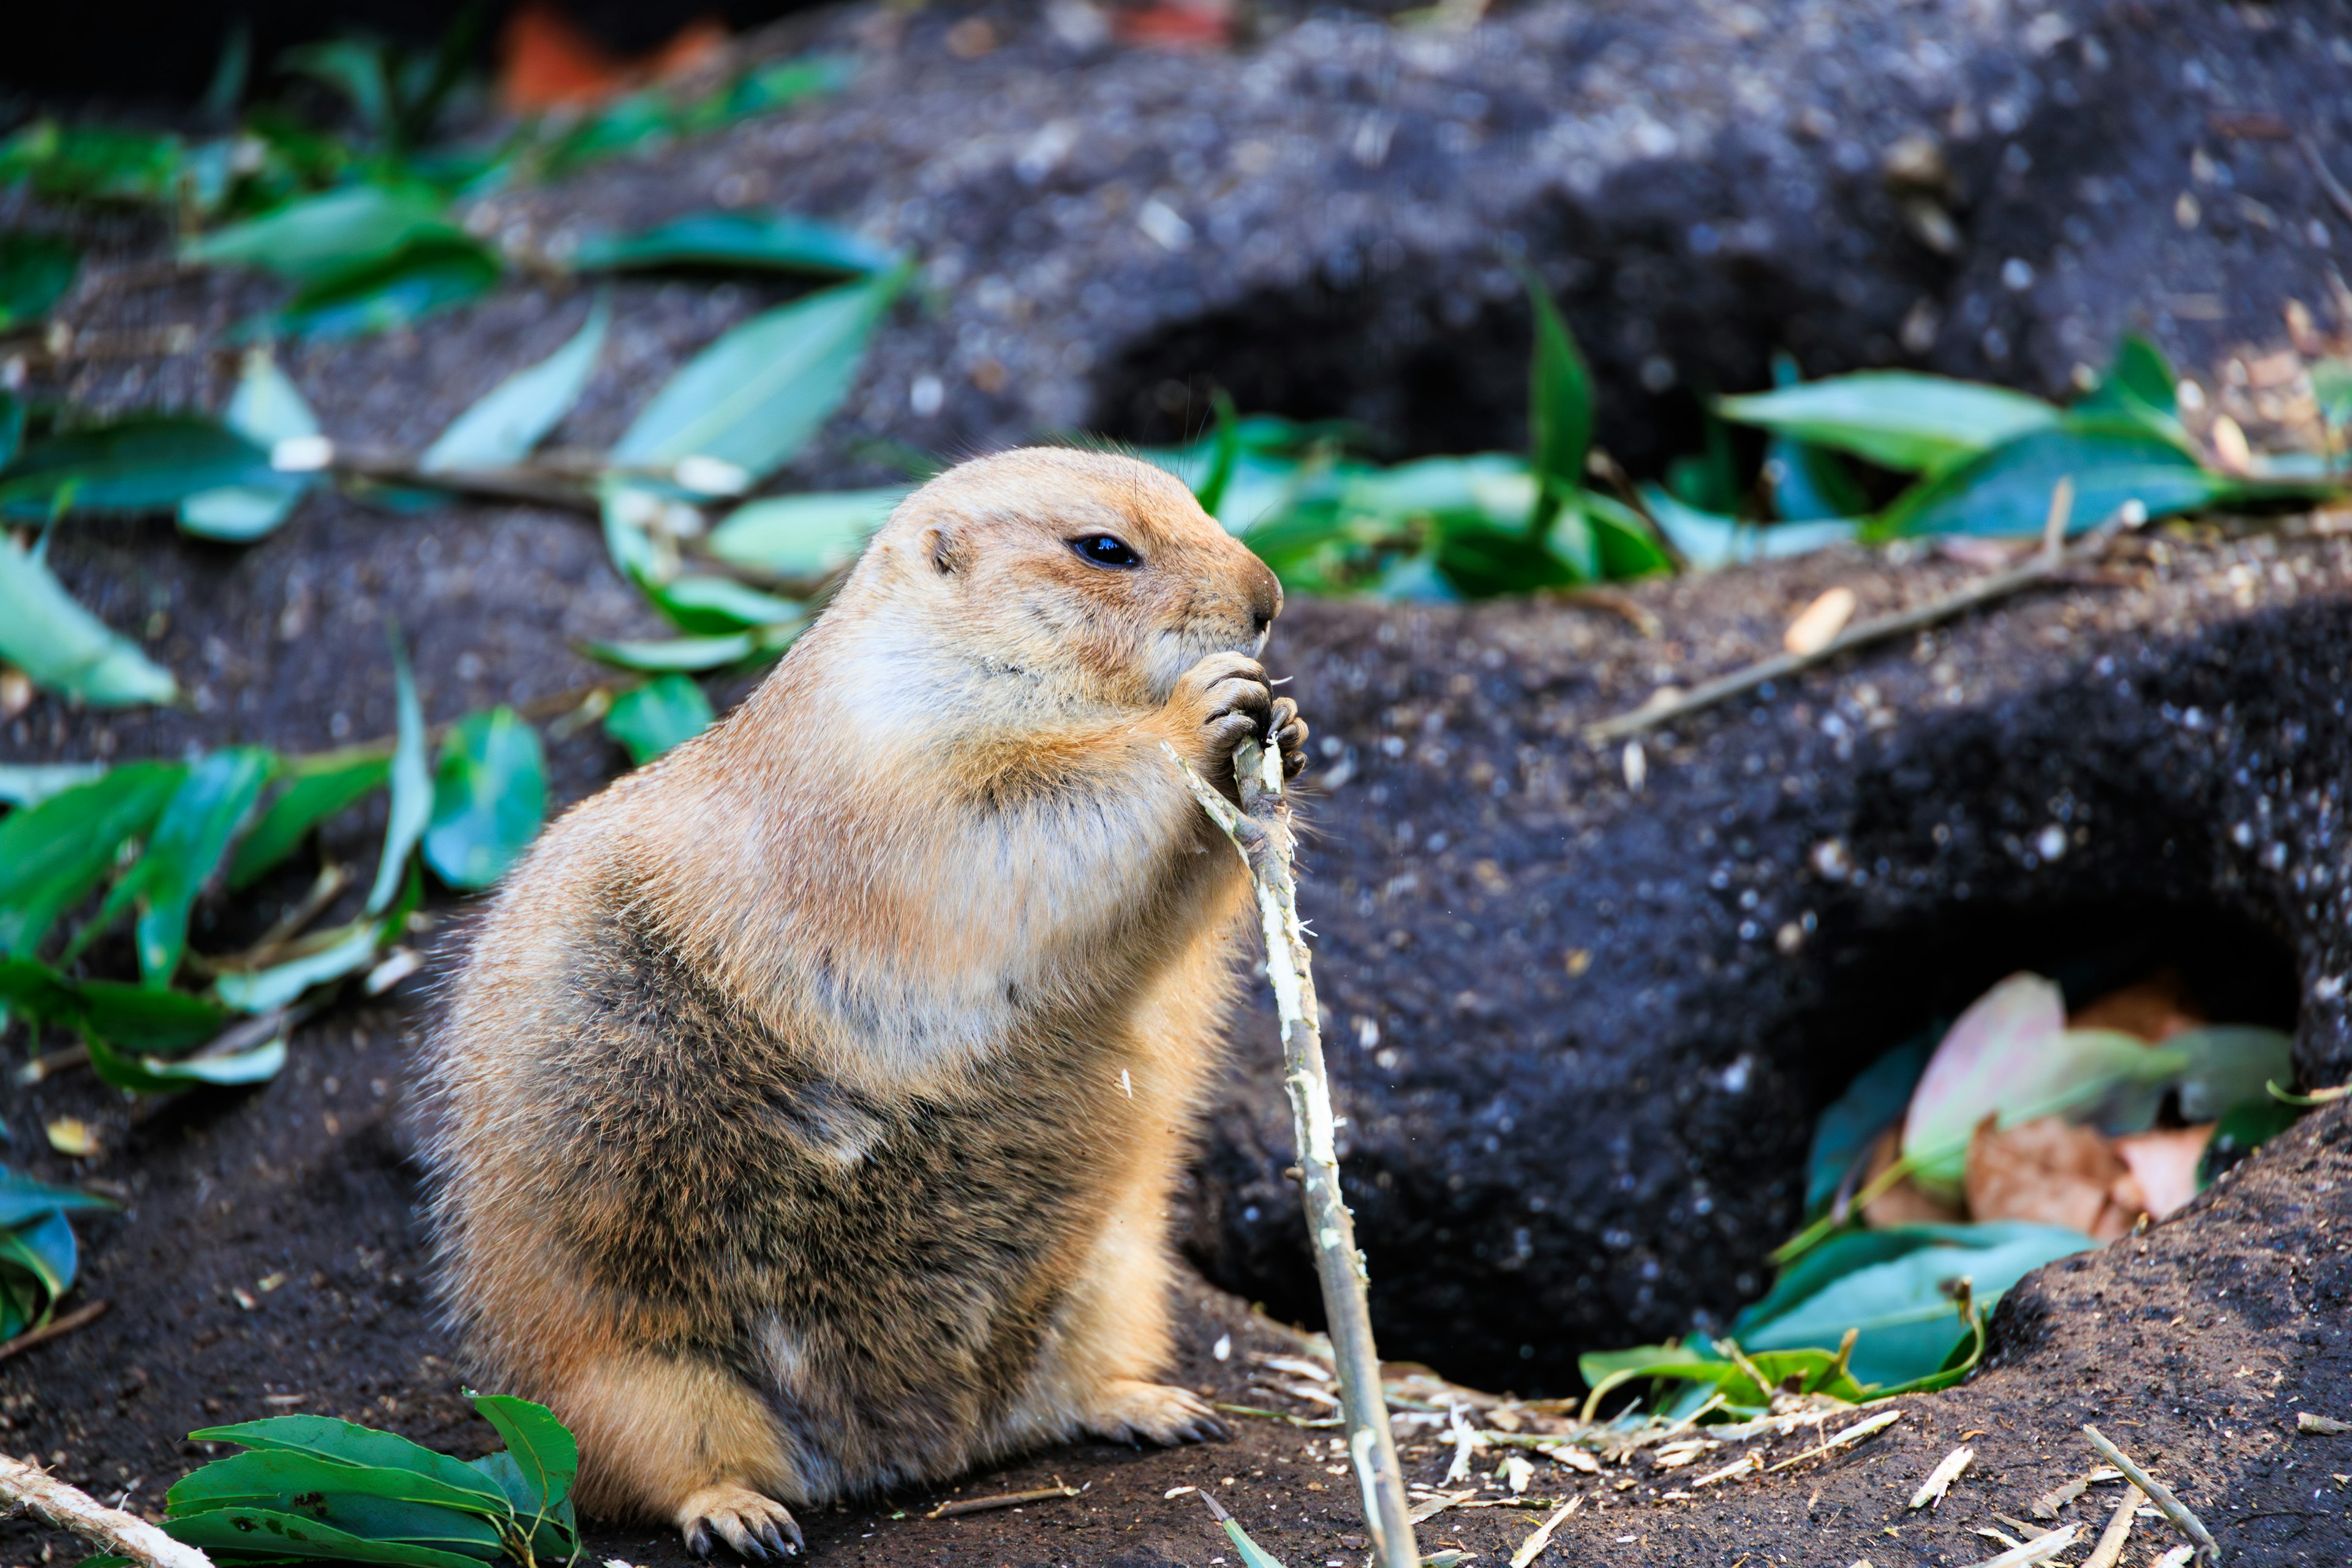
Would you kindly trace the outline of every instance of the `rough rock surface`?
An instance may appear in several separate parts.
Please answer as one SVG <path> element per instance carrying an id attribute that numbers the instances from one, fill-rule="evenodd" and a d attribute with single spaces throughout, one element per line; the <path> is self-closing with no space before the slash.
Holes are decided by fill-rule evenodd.
<path id="1" fill-rule="evenodd" d="M 1629 789 L 1622 749 L 1588 749 L 1577 726 L 1775 651 L 1787 616 L 1833 581 L 1854 586 L 1868 615 L 1918 602 L 1961 579 L 1950 565 L 1890 573 L 1843 555 L 1643 591 L 1663 635 L 1646 639 L 1612 615 L 1532 606 L 1397 611 L 1304 605 L 1288 615 L 1275 653 L 1327 752 L 1304 907 L 1313 920 L 1354 1196 L 1388 1346 L 1496 1385 L 1572 1388 L 1572 1351 L 1718 1326 L 1770 1276 L 1761 1257 L 1794 1226 L 1814 1115 L 1859 1067 L 2021 967 L 2061 976 L 2086 996 L 2171 962 L 2221 1017 L 2296 1026 L 2305 1076 L 2327 1083 L 2352 1070 L 2345 1004 L 2352 866 L 2340 819 L 2352 749 L 2343 695 L 2352 673 L 2352 551 L 2344 540 L 2251 538 L 2200 550 L 2158 539 L 2115 584 L 2031 595 L 1643 738 L 1643 788 Z M 1214 1279 L 1299 1314 L 1311 1310 L 1268 1020 L 1206 1155 L 1193 1247 Z"/>
<path id="2" fill-rule="evenodd" d="M 1084 5 L 985 9 L 1000 46 L 979 59 L 956 58 L 944 43 L 956 14 L 855 13 L 822 36 L 864 43 L 865 72 L 839 100 L 665 157 L 662 182 L 618 167 L 490 216 L 544 245 L 598 224 L 652 221 L 711 203 L 771 203 L 847 219 L 924 256 L 934 310 L 887 345 L 861 414 L 869 425 L 942 450 L 998 444 L 1046 427 L 1166 440 L 1198 427 L 1213 380 L 1249 409 L 1357 418 L 1411 451 L 1486 450 L 1519 442 L 1528 326 L 1514 262 L 1531 261 L 1561 298 L 1605 384 L 1602 438 L 1636 468 L 1696 447 L 1693 389 L 1751 389 L 1783 347 L 1811 374 L 1899 362 L 2058 392 L 2131 327 L 2214 371 L 2242 344 L 2277 345 L 2288 297 L 2343 329 L 2333 269 L 2352 232 L 2309 159 L 2328 157 L 2352 180 L 2352 5 L 2209 6 L 2188 0 L 1732 3 L 1619 0 L 1519 5 L 1465 33 L 1328 15 L 1275 31 L 1234 58 L 1109 49 L 1087 40 Z M 912 416 L 908 399 L 925 375 L 944 393 L 935 416 Z"/>

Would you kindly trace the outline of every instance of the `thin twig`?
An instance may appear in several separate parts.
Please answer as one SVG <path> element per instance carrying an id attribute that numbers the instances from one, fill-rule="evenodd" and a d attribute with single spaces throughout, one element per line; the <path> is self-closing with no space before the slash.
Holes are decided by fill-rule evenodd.
<path id="1" fill-rule="evenodd" d="M 1582 1493 L 1570 1497 L 1522 1542 L 1510 1560 L 1510 1568 L 1525 1568 L 1549 1545 L 1554 1531 L 1583 1500 Z"/>
<path id="2" fill-rule="evenodd" d="M 70 1532 L 109 1552 L 156 1568 L 214 1568 L 205 1552 L 174 1540 L 159 1528 L 127 1512 L 104 1506 L 89 1495 L 53 1478 L 37 1467 L 0 1455 L 0 1501 L 21 1505 L 49 1526 Z"/>
<path id="3" fill-rule="evenodd" d="M 0 1362 L 11 1359 L 46 1342 L 71 1333 L 103 1316 L 111 1305 L 108 1299 L 97 1299 L 39 1327 L 26 1331 L 0 1344 Z"/>
<path id="4" fill-rule="evenodd" d="M 2297 138 L 2300 149 L 2330 201 L 2347 220 L 2352 220 L 2352 193 L 2333 173 L 2325 161 L 2315 141 L 2308 134 Z"/>
<path id="5" fill-rule="evenodd" d="M 1401 1467 L 1394 1446 L 1367 1303 L 1368 1279 L 1339 1184 L 1334 1125 L 1308 949 L 1297 913 L 1292 866 L 1293 847 L 1280 752 L 1251 741 L 1238 748 L 1234 760 L 1240 810 L 1168 749 L 1196 800 L 1243 855 L 1256 891 L 1285 1054 L 1285 1083 L 1292 1110 L 1306 1208 L 1348 1430 L 1348 1449 L 1363 1497 L 1364 1515 L 1379 1568 L 1420 1568 Z"/>
<path id="6" fill-rule="evenodd" d="M 1006 1494 L 1000 1494 L 945 1503 L 926 1513 L 923 1518 L 934 1520 L 1011 1508 L 1041 1501 L 1057 1500 L 1080 1495 L 1081 1489 L 1069 1487 L 1057 1477 L 1055 1486 Z"/>
<path id="7" fill-rule="evenodd" d="M 2201 1555 L 2218 1559 L 2218 1544 L 2203 1522 L 2161 1483 L 2158 1481 L 2093 1426 L 2085 1425 L 2082 1429 L 2089 1443 L 2158 1507 L 2178 1529 L 2196 1544 Z"/>
<path id="8" fill-rule="evenodd" d="M 2085 1559 L 2080 1568 L 2116 1568 L 2134 1525 L 2137 1509 L 2146 1497 L 2136 1486 L 2126 1486 L 2125 1496 L 2119 1500 L 2090 1556 Z"/>
<path id="9" fill-rule="evenodd" d="M 2094 560 L 2105 552 L 2118 523 L 2112 520 L 2089 531 L 2077 545 L 2056 553 L 2040 552 L 2024 565 L 1981 577 L 1948 595 L 1915 607 L 1857 623 L 1811 654 L 1783 653 L 1697 686 L 1689 690 L 1582 728 L 1585 741 L 1597 744 L 1644 731 L 1832 659 L 1845 652 L 1926 628 L 1979 606 L 2056 579 L 2066 568 Z"/>
<path id="10" fill-rule="evenodd" d="M 2081 1527 L 2070 1523 L 1976 1564 L 1973 1568 L 2023 1568 L 2041 1563 L 2074 1544 Z"/>

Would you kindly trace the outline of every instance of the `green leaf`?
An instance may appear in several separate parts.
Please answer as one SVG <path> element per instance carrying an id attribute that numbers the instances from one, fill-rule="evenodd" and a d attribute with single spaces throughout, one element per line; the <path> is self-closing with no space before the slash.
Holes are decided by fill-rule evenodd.
<path id="1" fill-rule="evenodd" d="M 583 241 L 570 259 L 579 270 L 629 270 L 686 267 L 766 268 L 803 273 L 864 275 L 883 272 L 898 263 L 898 255 L 838 226 L 782 213 L 706 212 L 689 216 L 633 235 L 592 237 Z"/>
<path id="2" fill-rule="evenodd" d="M 1763 528 L 1732 517 L 1705 512 L 1680 500 L 1661 487 L 1644 483 L 1638 488 L 1644 506 L 1678 554 L 1694 570 L 1707 571 L 1750 561 L 1788 557 L 1853 541 L 1859 532 L 1856 523 L 1848 521 L 1779 524 Z"/>
<path id="3" fill-rule="evenodd" d="M 108 770 L 106 763 L 0 763 L 0 803 L 22 808 L 37 805 L 58 794 L 102 776 Z"/>
<path id="4" fill-rule="evenodd" d="M 2352 424 L 2352 362 L 2330 356 L 2318 361 L 2311 366 L 2310 373 L 2314 394 L 2322 420 L 2331 431 L 2341 431 Z"/>
<path id="5" fill-rule="evenodd" d="M 1922 1034 L 1888 1052 L 1860 1072 L 1839 1099 L 1821 1112 L 1808 1158 L 1806 1209 L 1811 1214 L 1831 1204 L 1842 1181 L 1874 1139 L 1901 1119 L 1939 1037 L 1933 1032 Z"/>
<path id="6" fill-rule="evenodd" d="M 214 993 L 224 1005 L 256 1016 L 290 1004 L 312 987 L 338 980 L 371 965 L 379 951 L 398 934 L 392 921 L 362 920 L 352 923 L 342 938 L 307 954 L 257 971 L 220 973 L 215 979 Z"/>
<path id="7" fill-rule="evenodd" d="M 510 709 L 468 714 L 457 723 L 446 742 L 435 781 L 432 816 L 423 842 L 426 860 L 446 884 L 461 889 L 480 889 L 493 884 L 528 847 L 543 821 L 546 805 L 544 767 L 537 732 Z"/>
<path id="8" fill-rule="evenodd" d="M 473 243 L 448 216 L 446 198 L 427 187 L 364 183 L 294 200 L 259 217 L 223 228 L 183 247 L 183 258 L 198 263 L 253 266 L 300 283 L 348 277 L 366 264 L 387 258 L 421 242 Z"/>
<path id="9" fill-rule="evenodd" d="M 617 668 L 645 673 L 699 673 L 743 662 L 762 653 L 780 650 L 781 645 L 772 645 L 761 634 L 744 632 L 732 635 L 637 640 L 584 641 L 578 646 L 587 657 Z"/>
<path id="10" fill-rule="evenodd" d="M 1881 536 L 1959 533 L 2014 537 L 2036 537 L 2044 528 L 2053 491 L 2062 477 L 2074 482 L 2069 532 L 2092 527 L 2137 502 L 2150 519 L 2197 510 L 2223 501 L 2289 498 L 2323 493 L 2324 487 L 2242 480 L 2203 469 L 2193 455 L 2137 424 L 2069 420 L 2063 426 L 2032 432 L 1944 471 L 1901 495 L 1872 525 Z"/>
<path id="11" fill-rule="evenodd" d="M 2055 406 L 2021 393 L 1916 373 L 1859 372 L 1753 395 L 1719 399 L 1716 409 L 1727 419 L 1763 427 L 1797 440 L 1847 452 L 1899 472 L 1936 468 L 2034 430 L 2053 426 L 2061 416 Z"/>
<path id="12" fill-rule="evenodd" d="M 180 764 L 139 761 L 116 767 L 96 780 L 68 788 L 0 822 L 0 947 L 18 958 L 33 954 L 58 912 L 78 904 L 104 879 L 126 841 L 146 836 L 187 773 Z"/>
<path id="13" fill-rule="evenodd" d="M 197 1085 L 235 1086 L 267 1081 L 282 1070 L 288 1049 L 283 1033 L 259 1046 L 243 1051 L 215 1056 L 174 1059 L 121 1052 L 94 1032 L 84 1038 L 93 1070 L 101 1080 L 121 1089 L 150 1095 L 175 1093 Z"/>
<path id="14" fill-rule="evenodd" d="M 688 574 L 658 584 L 641 584 L 658 608 L 684 632 L 706 635 L 799 623 L 805 618 L 805 608 L 795 601 L 760 590 L 730 578 L 709 574 Z"/>
<path id="15" fill-rule="evenodd" d="M 391 635 L 396 695 L 397 735 L 389 774 L 391 799 L 386 835 L 378 872 L 364 908 L 369 914 L 381 913 L 398 891 L 409 856 L 423 835 L 432 814 L 434 788 L 426 760 L 425 723 L 404 643 L 395 627 Z"/>
<path id="16" fill-rule="evenodd" d="M 229 1022 L 226 1014 L 205 999 L 178 992 L 105 981 L 83 981 L 74 985 L 82 1026 L 115 1045 L 143 1051 L 173 1055 L 205 1044 L 215 1037 Z"/>
<path id="17" fill-rule="evenodd" d="M 1519 528 L 1498 528 L 1484 520 L 1442 520 L 1433 557 L 1438 569 L 1458 595 L 1482 597 L 1590 581 L 1583 563 L 1573 562 L 1561 547 L 1561 528 L 1556 522 L 1550 537 L 1531 536 Z M 1573 517 L 1580 523 L 1581 514 L 1562 514 L 1561 523 Z"/>
<path id="18" fill-rule="evenodd" d="M 237 846 L 230 864 L 226 885 L 233 890 L 240 890 L 289 858 L 315 826 L 386 785 L 393 762 L 380 753 L 341 753 L 320 766 L 321 759 L 309 759 L 288 771 L 293 775 Z"/>
<path id="19" fill-rule="evenodd" d="M 118 1206 L 112 1201 L 72 1188 L 48 1184 L 16 1173 L 0 1170 L 0 1226 L 14 1226 L 53 1212 L 110 1211 Z"/>
<path id="20" fill-rule="evenodd" d="M 318 436 L 320 428 L 305 398 L 265 348 L 248 352 L 239 382 L 223 417 L 229 430 L 264 452 L 272 452 L 279 441 Z M 181 502 L 180 521 L 183 531 L 204 537 L 241 542 L 264 536 L 281 525 L 316 477 L 306 474 L 279 474 L 269 483 L 254 483 L 198 492 Z"/>
<path id="21" fill-rule="evenodd" d="M 1591 528 L 1600 577 L 1609 581 L 1625 581 L 1673 570 L 1672 563 L 1646 519 L 1613 498 L 1588 489 L 1580 498 L 1580 507 Z"/>
<path id="22" fill-rule="evenodd" d="M 18 327 L 39 321 L 69 289 L 79 270 L 81 252 L 74 243 L 61 236 L 21 231 L 0 232 L 0 329 Z"/>
<path id="23" fill-rule="evenodd" d="M 1230 486 L 1242 452 L 1242 433 L 1237 412 L 1231 397 L 1220 387 L 1212 390 L 1212 401 L 1216 421 L 1213 438 L 1213 459 L 1206 476 L 1195 488 L 1195 499 L 1202 510 L 1215 517 Z"/>
<path id="24" fill-rule="evenodd" d="M 2164 1086 L 2191 1062 L 2188 1053 L 2106 1031 L 2066 1029 L 2063 1000 L 2055 984 L 2037 975 L 2020 973 L 2002 981 L 1972 1005 L 1944 1037 L 1913 1093 L 1903 1132 L 1902 1153 L 1913 1163 L 1912 1181 L 1932 1194 L 1948 1198 L 1958 1194 L 1971 1135 L 1988 1115 L 2006 1129 L 2049 1115 L 2105 1113 L 2118 1130 L 2144 1128 L 2153 1117 Z"/>
<path id="25" fill-rule="evenodd" d="M 533 1512 L 553 1512 L 567 1501 L 580 1465 L 576 1440 L 546 1406 L 511 1396 L 468 1394 L 477 1409 L 500 1434 L 523 1479 L 538 1500 Z"/>
<path id="26" fill-rule="evenodd" d="M 2101 413 L 2134 419 L 2159 429 L 2177 440 L 2182 437 L 2177 416 L 2177 378 L 2173 369 L 2159 349 L 2143 336 L 2129 332 L 2119 342 L 2114 363 L 2091 394 L 2074 405 L 2075 413 Z"/>
<path id="27" fill-rule="evenodd" d="M 185 951 L 187 921 L 194 901 L 221 863 L 233 835 L 245 819 L 277 765 L 272 753 L 257 748 L 231 748 L 208 754 L 192 765 L 158 820 L 142 858 L 116 892 L 134 886 L 145 906 L 136 921 L 135 936 L 142 983 L 152 989 L 167 986 L 177 972 Z"/>
<path id="28" fill-rule="evenodd" d="M 1263 1549 L 1246 1533 L 1236 1521 L 1220 1507 L 1215 1511 L 1223 1529 L 1234 1545 L 1244 1568 L 1285 1568 L 1280 1561 Z"/>
<path id="29" fill-rule="evenodd" d="M 700 456 L 733 464 L 758 480 L 796 455 L 848 395 L 868 339 L 882 312 L 911 277 L 911 264 L 903 264 L 887 275 L 819 292 L 758 316 L 724 334 L 680 370 L 641 413 L 612 452 L 615 463 L 653 468 Z"/>
<path id="30" fill-rule="evenodd" d="M 173 194 L 181 165 L 181 142 L 174 135 L 144 133 L 99 125 L 66 127 L 46 118 L 24 129 L 0 146 L 0 184 L 28 178 L 40 195 L 59 199 L 142 203 L 164 201 Z"/>
<path id="31" fill-rule="evenodd" d="M 21 447 L 26 421 L 26 412 L 22 399 L 12 392 L 0 387 L 0 473 L 5 473 L 15 461 Z"/>
<path id="32" fill-rule="evenodd" d="M 704 730 L 714 721 L 714 710 L 699 687 L 684 674 L 666 674 L 615 699 L 603 723 L 606 734 L 627 749 L 634 763 L 642 765 Z"/>
<path id="33" fill-rule="evenodd" d="M 226 1508 L 261 1507 L 306 1517 L 372 1540 L 405 1542 L 491 1561 L 502 1554 L 499 1525 L 513 1517 L 503 1496 L 493 1505 L 476 1486 L 456 1487 L 437 1477 L 403 1466 L 363 1465 L 289 1449 L 253 1449 L 206 1464 L 172 1486 L 165 1499 L 169 1516 L 180 1518 Z"/>
<path id="34" fill-rule="evenodd" d="M 756 500 L 740 506 L 709 533 L 704 544 L 711 556 L 766 572 L 791 582 L 816 582 L 853 563 L 866 541 L 908 492 L 908 487 L 887 487 L 874 489 L 815 493 Z"/>
<path id="35" fill-rule="evenodd" d="M 418 466 L 425 472 L 503 467 L 521 463 L 575 404 L 592 374 L 605 338 L 610 318 L 609 301 L 599 298 L 579 331 L 551 356 L 509 377 L 458 417 L 424 453 Z"/>
<path id="36" fill-rule="evenodd" d="M 0 515 L 41 521 L 60 511 L 134 513 L 171 509 L 200 492 L 231 487 L 277 489 L 286 479 L 270 468 L 270 452 L 220 424 L 186 416 L 142 415 L 55 437 L 26 449 L 0 479 Z"/>
<path id="37" fill-rule="evenodd" d="M 52 1304 L 68 1289 L 78 1271 L 78 1247 L 69 1224 L 61 1214 L 53 1211 L 20 1227 L 0 1230 L 0 1261 L 30 1274 Z"/>
<path id="38" fill-rule="evenodd" d="M 1909 1226 L 1839 1237 L 1811 1254 L 1790 1274 L 1819 1288 L 1790 1292 L 1769 1312 L 1754 1308 L 1734 1325 L 1733 1333 L 1750 1352 L 1836 1345 L 1849 1327 L 1861 1331 L 1849 1364 L 1854 1376 L 1864 1384 L 1895 1384 L 1930 1375 L 1943 1366 L 1966 1326 L 1958 1317 L 1951 1286 L 1961 1278 L 1970 1279 L 1975 1303 L 1987 1310 L 2025 1273 L 2052 1260 L 2096 1247 L 2093 1239 L 2064 1228 L 2016 1222 L 1996 1222 L 1963 1226 Z"/>
<path id="39" fill-rule="evenodd" d="M 1539 481 L 1549 481 L 1539 491 L 1528 521 L 1531 530 L 1541 531 L 1559 504 L 1551 485 L 1570 492 L 1581 489 L 1593 423 L 1593 400 L 1591 376 L 1580 350 L 1549 294 L 1531 271 L 1523 276 L 1534 319 L 1534 350 L 1530 378 L 1529 416 L 1532 468 Z"/>
<path id="40" fill-rule="evenodd" d="M 226 1507 L 167 1519 L 163 1529 L 176 1540 L 207 1552 L 217 1559 L 244 1563 L 302 1561 L 337 1562 L 399 1568 L 478 1568 L 478 1558 L 409 1543 L 369 1540 L 297 1515 L 249 1507 Z"/>
<path id="41" fill-rule="evenodd" d="M 191 1432 L 190 1440 L 235 1443 L 250 1448 L 306 1454 L 347 1465 L 410 1471 L 472 1500 L 469 1507 L 492 1518 L 509 1507 L 503 1492 L 467 1464 L 394 1434 L 319 1415 L 284 1415 Z"/>
<path id="42" fill-rule="evenodd" d="M 2267 1081 L 2289 1079 L 2294 1070 L 2293 1037 L 2270 1028 L 2244 1026 L 2205 1026 L 2172 1036 L 2162 1042 L 2165 1050 L 2184 1054 L 2189 1059 L 2178 1080 L 2180 1116 L 2189 1124 L 2219 1120 L 2242 1106 L 2266 1107 L 2271 1103 L 2263 1087 Z"/>
<path id="43" fill-rule="evenodd" d="M 355 268 L 307 284 L 275 319 L 275 331 L 328 340 L 362 336 L 409 325 L 435 313 L 471 301 L 493 289 L 504 275 L 499 260 L 488 249 L 471 240 L 427 239 Z"/>

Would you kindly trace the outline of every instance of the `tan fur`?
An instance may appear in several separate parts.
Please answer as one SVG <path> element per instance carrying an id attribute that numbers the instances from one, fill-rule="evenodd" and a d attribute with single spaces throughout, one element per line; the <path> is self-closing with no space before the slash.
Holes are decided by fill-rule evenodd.
<path id="1" fill-rule="evenodd" d="M 877 537 L 824 616 L 734 715 L 557 821 L 499 893 L 476 934 L 424 1068 L 446 1298 L 485 1384 L 548 1402 L 583 1441 L 582 1501 L 594 1511 L 672 1520 L 697 1546 L 780 1547 L 794 1506 L 874 1486 L 935 1480 L 1010 1450 L 1085 1433 L 1165 1442 L 1212 1433 L 1216 1417 L 1188 1393 L 1150 1382 L 1168 1359 L 1166 1207 L 1221 1040 L 1246 879 L 1173 773 L 1163 742 L 1215 778 L 1244 733 L 1277 730 L 1294 769 L 1304 730 L 1251 659 L 1280 600 L 1272 575 L 1166 475 L 1129 458 L 1027 450 L 962 465 L 910 496 Z M 1099 531 L 1126 541 L 1144 564 L 1116 572 L 1078 557 L 1069 542 Z"/>

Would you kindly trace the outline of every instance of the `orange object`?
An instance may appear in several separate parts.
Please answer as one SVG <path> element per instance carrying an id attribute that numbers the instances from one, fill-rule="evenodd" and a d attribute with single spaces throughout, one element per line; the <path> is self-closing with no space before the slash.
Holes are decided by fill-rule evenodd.
<path id="1" fill-rule="evenodd" d="M 689 23 L 659 48 L 631 60 L 619 58 L 549 0 L 527 0 L 509 16 L 501 34 L 499 96 L 502 108 L 514 114 L 529 115 L 566 109 L 593 109 L 647 82 L 673 80 L 706 66 L 722 48 L 729 35 L 722 22 L 707 16 Z"/>
<path id="2" fill-rule="evenodd" d="M 1231 6 L 1223 0 L 1162 0 L 1140 9 L 1114 12 L 1114 33 L 1123 42 L 1175 49 L 1211 49 L 1227 47 L 1232 41 L 1234 19 Z"/>
<path id="3" fill-rule="evenodd" d="M 2096 998 L 2069 1016 L 2068 1027 L 2078 1029 L 2105 1029 L 2131 1035 L 2155 1045 L 2209 1021 L 2193 999 L 2189 998 L 2179 973 L 2168 966 L 2137 982 Z"/>
<path id="4" fill-rule="evenodd" d="M 2073 1126 L 2054 1116 L 2040 1118 L 2002 1131 L 1990 1116 L 1977 1129 L 1968 1151 L 1964 1186 L 1971 1220 L 2011 1219 L 2064 1226 L 2107 1242 L 2126 1235 L 2148 1205 L 2130 1164 L 2117 1152 L 2112 1141 L 2094 1128 Z"/>

